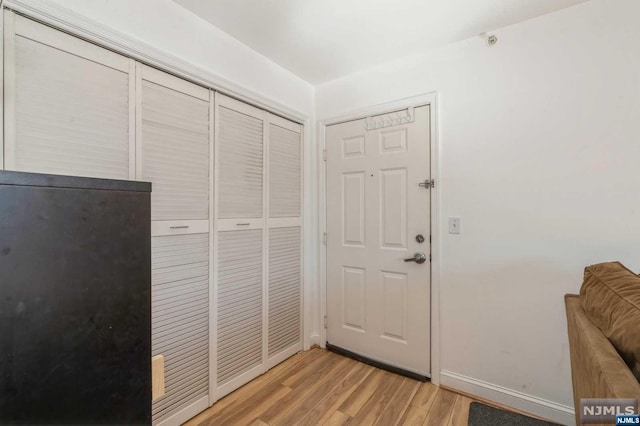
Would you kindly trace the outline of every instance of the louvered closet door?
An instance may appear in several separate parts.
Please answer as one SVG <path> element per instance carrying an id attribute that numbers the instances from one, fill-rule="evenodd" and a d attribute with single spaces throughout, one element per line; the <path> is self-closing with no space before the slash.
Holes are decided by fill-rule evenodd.
<path id="1" fill-rule="evenodd" d="M 301 313 L 302 291 L 302 259 L 301 204 L 302 184 L 301 161 L 302 148 L 301 141 L 301 126 L 278 117 L 269 114 L 268 139 L 268 171 L 269 216 L 267 221 L 268 227 L 268 301 L 267 305 L 268 319 L 268 367 L 275 365 L 302 349 L 302 317 Z"/>
<path id="2" fill-rule="evenodd" d="M 210 193 L 210 149 L 212 138 L 212 103 L 209 90 L 152 68 L 137 64 L 137 173 L 139 179 L 152 182 L 152 261 L 153 265 L 152 286 L 152 355 L 163 355 L 165 362 L 165 395 L 153 402 L 153 424 L 179 425 L 209 406 L 209 321 L 209 267 L 210 239 L 209 235 Z"/>
<path id="3" fill-rule="evenodd" d="M 153 424 L 179 425 L 207 407 L 209 391 L 209 304 L 208 299 L 209 277 L 209 234 L 186 234 L 182 235 L 158 236 L 152 238 L 152 355 L 164 355 L 165 365 L 165 395 L 153 403 Z"/>
<path id="4" fill-rule="evenodd" d="M 216 398 L 220 398 L 265 371 L 264 345 L 265 322 L 265 244 L 264 215 L 266 199 L 264 195 L 265 167 L 264 161 L 265 119 L 266 112 L 216 93 L 216 195 L 216 222 L 215 261 L 214 268 L 216 275 L 214 286 L 216 293 L 216 370 L 215 374 Z"/>
<path id="5" fill-rule="evenodd" d="M 133 155 L 134 137 L 133 130 L 134 86 L 132 60 L 5 10 L 4 46 L 5 128 L 5 168 L 11 170 L 119 179 L 134 179 Z"/>
<path id="6" fill-rule="evenodd" d="M 152 203 L 152 221 L 194 220 L 209 220 L 210 126 L 210 95 L 209 90 L 162 72 L 143 65 L 138 65 L 140 104 L 138 111 L 138 129 L 141 142 L 138 146 L 141 152 L 138 170 L 141 179 L 153 182 Z"/>

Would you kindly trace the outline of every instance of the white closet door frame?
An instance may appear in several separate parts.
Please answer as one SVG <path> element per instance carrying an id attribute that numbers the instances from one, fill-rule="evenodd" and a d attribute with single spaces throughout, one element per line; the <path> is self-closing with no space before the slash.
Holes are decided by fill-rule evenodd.
<path id="1" fill-rule="evenodd" d="M 210 255 L 209 262 L 209 344 L 209 398 L 208 405 L 211 406 L 217 401 L 216 396 L 216 380 L 217 371 L 216 367 L 217 353 L 216 331 L 217 321 L 217 294 L 215 284 L 215 271 L 217 271 L 216 244 L 217 240 L 215 202 L 217 192 L 216 185 L 217 180 L 215 163 L 217 153 L 215 141 L 216 141 L 217 129 L 215 120 L 217 116 L 216 104 L 217 100 L 217 93 L 210 89 L 209 92 L 209 121 L 211 126 L 209 134 L 210 158 L 210 168 L 209 227 L 210 241 L 209 251 Z"/>
<path id="2" fill-rule="evenodd" d="M 218 140 L 219 136 L 218 119 L 218 108 L 220 94 L 212 91 L 212 100 L 214 115 L 213 127 L 212 156 L 213 185 L 211 188 L 212 193 L 211 202 L 211 222 L 210 226 L 211 232 L 211 243 L 210 276 L 212 281 L 210 289 L 210 312 L 209 359 L 209 405 L 212 406 L 218 399 L 219 392 L 217 388 L 217 360 L 218 356 L 217 349 L 217 313 L 218 287 L 217 282 L 218 260 L 218 214 L 217 210 L 218 186 L 218 167 L 216 167 L 218 155 Z"/>
<path id="3" fill-rule="evenodd" d="M 22 37 L 50 47 L 114 69 L 128 74 L 129 78 L 129 179 L 135 179 L 135 109 L 136 105 L 135 80 L 135 61 L 131 59 L 94 44 L 39 23 L 8 10 L 3 10 L 3 45 L 4 75 L 3 85 L 4 91 L 4 135 L 3 140 L 4 146 L 0 156 L 0 165 L 4 163 L 4 170 L 15 170 L 16 128 L 16 118 L 15 105 L 16 101 L 15 80 L 16 65 L 15 60 L 15 49 L 16 37 Z"/>
<path id="4" fill-rule="evenodd" d="M 267 295 L 266 289 L 267 271 L 266 258 L 268 239 L 268 233 L 264 223 L 268 211 L 267 198 L 264 194 L 264 188 L 267 176 L 267 121 L 266 112 L 216 92 L 215 97 L 214 156 L 216 163 L 219 157 L 219 108 L 224 107 L 263 121 L 263 218 L 231 219 L 218 219 L 219 201 L 219 167 L 214 165 L 214 184 L 213 247 L 213 256 L 212 267 L 214 272 L 213 276 L 211 336 L 210 365 L 210 385 L 211 405 L 224 396 L 260 375 L 266 371 L 266 351 L 268 327 L 266 317 L 268 312 L 264 308 Z M 217 334 L 218 326 L 217 309 L 218 279 L 217 275 L 218 267 L 218 235 L 220 231 L 241 230 L 248 230 L 251 229 L 263 229 L 263 259 L 259 260 L 263 263 L 262 280 L 263 285 L 262 358 L 262 363 L 221 386 L 217 382 Z"/>
<path id="5" fill-rule="evenodd" d="M 300 183 L 301 187 L 300 194 L 300 216 L 296 217 L 287 217 L 271 218 L 270 215 L 268 202 L 269 198 L 270 184 L 267 173 L 265 180 L 265 198 L 267 201 L 265 208 L 265 218 L 267 222 L 266 231 L 267 238 L 268 238 L 270 229 L 288 227 L 300 227 L 300 276 L 301 280 L 300 287 L 300 339 L 296 344 L 269 358 L 268 353 L 268 332 L 269 328 L 268 319 L 269 307 L 268 276 L 268 269 L 265 277 L 265 312 L 268 318 L 265 320 L 266 328 L 264 353 L 266 360 L 265 362 L 267 370 L 280 363 L 303 349 L 304 317 L 304 261 L 304 230 L 302 217 L 304 217 L 304 197 L 302 188 L 304 188 L 304 174 L 303 170 L 304 154 L 302 139 L 302 126 L 275 115 L 271 113 L 267 113 L 266 127 L 267 129 L 267 141 L 270 140 L 269 133 L 271 124 L 294 132 L 299 135 L 300 148 Z M 266 164 L 270 164 L 269 157 L 268 141 L 265 147 L 265 152 L 267 157 Z M 270 240 L 266 239 L 267 246 Z M 266 253 L 269 257 L 268 247 Z M 266 264 L 268 268 L 268 260 Z"/>

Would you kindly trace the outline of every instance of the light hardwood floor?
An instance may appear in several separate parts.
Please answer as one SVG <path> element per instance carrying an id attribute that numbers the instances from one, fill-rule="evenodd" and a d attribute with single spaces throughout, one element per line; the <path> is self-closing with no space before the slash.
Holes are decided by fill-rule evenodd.
<path id="1" fill-rule="evenodd" d="M 212 425 L 339 425 L 350 424 L 373 425 L 421 425 L 452 426 L 467 425 L 469 405 L 473 400 L 469 398 L 432 385 L 390 373 L 321 349 L 313 349 L 294 356 L 219 401 L 207 410 L 187 422 L 187 426 Z"/>

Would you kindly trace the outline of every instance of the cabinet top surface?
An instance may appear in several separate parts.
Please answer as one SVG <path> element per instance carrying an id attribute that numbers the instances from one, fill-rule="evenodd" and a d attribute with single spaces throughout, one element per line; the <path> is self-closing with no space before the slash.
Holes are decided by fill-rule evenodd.
<path id="1" fill-rule="evenodd" d="M 122 191 L 143 192 L 151 192 L 151 183 L 147 182 L 120 180 L 81 177 L 57 175 L 8 171 L 0 171 L 0 185 L 25 186 L 38 187 L 61 188 Z"/>

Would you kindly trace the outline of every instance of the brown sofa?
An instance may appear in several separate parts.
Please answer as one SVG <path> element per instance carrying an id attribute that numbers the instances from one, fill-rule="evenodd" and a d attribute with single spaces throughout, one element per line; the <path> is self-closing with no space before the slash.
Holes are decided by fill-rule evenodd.
<path id="1" fill-rule="evenodd" d="M 576 415 L 576 424 L 580 424 L 580 398 L 640 398 L 640 277 L 617 262 L 609 262 L 590 266 L 586 268 L 580 295 L 565 295 L 565 301 L 568 324 L 572 377 Z"/>

